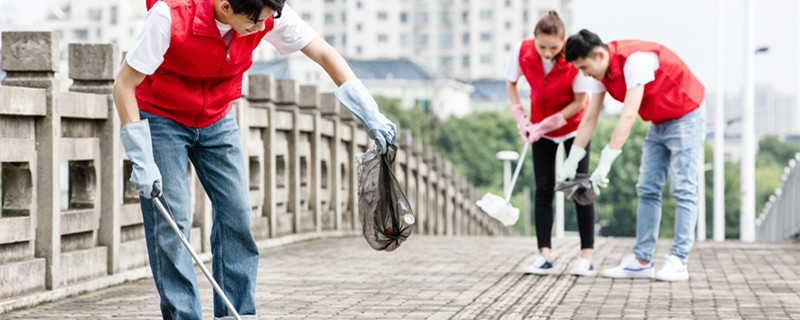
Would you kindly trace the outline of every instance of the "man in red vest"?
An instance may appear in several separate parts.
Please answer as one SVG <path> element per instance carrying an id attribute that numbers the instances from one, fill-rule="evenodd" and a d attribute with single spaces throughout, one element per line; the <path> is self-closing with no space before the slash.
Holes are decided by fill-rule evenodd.
<path id="1" fill-rule="evenodd" d="M 264 39 L 275 46 L 282 55 L 300 50 L 322 67 L 339 87 L 333 94 L 360 119 L 370 136 L 382 151 L 395 140 L 396 127 L 378 111 L 377 104 L 340 55 L 322 39 L 282 0 L 147 0 L 148 13 L 143 29 L 130 49 L 115 82 L 113 96 L 121 122 L 121 139 L 133 167 L 131 178 L 139 192 L 149 259 L 156 287 L 161 297 L 161 309 L 164 319 L 202 319 L 201 306 L 192 259 L 168 224 L 155 210 L 151 197 L 159 197 L 171 212 L 187 239 L 190 231 L 191 209 L 187 167 L 190 160 L 212 204 L 212 225 L 211 238 L 214 277 L 244 319 L 256 319 L 255 290 L 259 253 L 250 229 L 251 209 L 245 163 L 238 128 L 231 110 L 232 101 L 241 97 L 243 73 L 252 65 L 252 52 Z M 221 319 L 230 318 L 230 312 L 215 293 L 214 298 L 214 316 Z"/>
<path id="2" fill-rule="evenodd" d="M 623 103 L 623 109 L 610 141 L 602 151 L 600 162 L 590 178 L 597 194 L 608 185 L 608 175 L 611 166 L 629 135 L 638 113 L 643 120 L 653 122 L 643 142 L 643 151 L 637 188 L 638 202 L 637 225 L 637 239 L 632 255 L 625 257 L 618 267 L 603 270 L 602 276 L 616 278 L 654 278 L 665 281 L 687 280 L 689 276 L 686 265 L 693 242 L 697 215 L 697 193 L 698 159 L 705 138 L 706 120 L 703 86 L 679 57 L 669 49 L 657 43 L 635 40 L 613 41 L 605 45 L 596 34 L 584 29 L 569 38 L 566 45 L 566 59 L 585 74 L 602 82 L 610 96 Z M 671 195 L 676 203 L 675 216 L 675 237 L 664 266 L 656 273 L 652 259 L 658 236 L 661 214 L 662 190 L 669 174 L 671 178 Z M 604 95 L 593 95 L 591 104 L 580 125 L 573 147 L 585 146 L 596 126 Z M 578 160 L 571 152 L 559 176 L 559 180 L 574 179 Z"/>

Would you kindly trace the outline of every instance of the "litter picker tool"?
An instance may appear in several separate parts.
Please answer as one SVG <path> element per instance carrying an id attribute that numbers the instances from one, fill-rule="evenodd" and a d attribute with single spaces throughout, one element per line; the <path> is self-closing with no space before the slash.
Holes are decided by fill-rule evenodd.
<path id="1" fill-rule="evenodd" d="M 212 284 L 213 288 L 227 307 L 230 312 L 236 320 L 242 320 L 240 316 L 226 295 L 205 266 L 179 228 L 169 212 L 165 208 L 157 197 L 153 197 L 152 199 L 162 216 L 166 219 L 175 233 L 177 234 L 183 245 L 189 252 L 194 260 L 211 284 Z"/>

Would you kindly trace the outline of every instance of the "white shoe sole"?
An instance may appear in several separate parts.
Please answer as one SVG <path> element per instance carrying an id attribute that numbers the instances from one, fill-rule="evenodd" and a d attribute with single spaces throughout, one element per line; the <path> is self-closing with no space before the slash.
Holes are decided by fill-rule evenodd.
<path id="1" fill-rule="evenodd" d="M 592 277 L 596 275 L 596 271 L 595 270 L 589 271 L 582 270 L 580 271 L 576 271 L 574 270 L 569 274 L 577 276 Z"/>
<path id="2" fill-rule="evenodd" d="M 610 274 L 603 272 L 602 277 L 618 279 L 652 279 L 656 276 L 652 273 L 640 273 L 618 274 Z"/>
<path id="3" fill-rule="evenodd" d="M 672 282 L 673 281 L 685 281 L 689 280 L 689 276 L 688 273 L 683 276 L 675 277 L 657 276 L 655 278 L 655 280 L 662 281 Z"/>
<path id="4" fill-rule="evenodd" d="M 549 269 L 524 269 L 521 271 L 525 274 L 545 275 L 549 275 L 554 273 L 553 267 Z"/>

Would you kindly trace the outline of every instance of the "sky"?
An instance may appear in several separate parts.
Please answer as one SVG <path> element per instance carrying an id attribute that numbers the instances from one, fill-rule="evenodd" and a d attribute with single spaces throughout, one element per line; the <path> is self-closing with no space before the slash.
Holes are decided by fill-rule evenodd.
<path id="1" fill-rule="evenodd" d="M 586 28 L 598 34 L 604 42 L 620 39 L 638 39 L 654 41 L 665 45 L 677 53 L 687 64 L 696 76 L 706 85 L 707 91 L 716 91 L 717 35 L 718 0 L 674 0 L 666 1 L 644 0 L 573 0 L 573 30 L 567 31 L 574 34 L 581 28 Z M 770 47 L 767 52 L 755 56 L 755 79 L 757 85 L 771 85 L 784 95 L 800 96 L 799 72 L 800 56 L 800 0 L 754 0 L 755 13 L 754 30 L 756 47 Z M 724 0 L 724 74 L 726 95 L 737 95 L 741 90 L 744 73 L 743 65 L 745 48 L 745 21 L 744 0 Z"/>
<path id="2" fill-rule="evenodd" d="M 573 27 L 589 29 L 598 34 L 605 42 L 617 39 L 642 39 L 662 43 L 677 53 L 706 86 L 708 91 L 715 91 L 716 87 L 717 35 L 717 0 L 573 0 Z M 768 46 L 770 51 L 756 55 L 756 85 L 769 85 L 785 95 L 800 96 L 800 18 L 800 0 L 753 0 L 755 4 L 755 43 L 757 47 Z M 737 95 L 741 90 L 744 70 L 740 67 L 743 63 L 744 42 L 745 0 L 723 0 L 725 4 L 723 15 L 725 23 L 725 47 L 724 54 L 725 90 L 728 95 Z M 31 30 L 42 30 L 41 21 L 45 19 L 49 6 L 59 0 L 0 0 L 0 26 L 4 30 L 24 28 Z M 578 30 L 567 30 L 572 34 Z"/>

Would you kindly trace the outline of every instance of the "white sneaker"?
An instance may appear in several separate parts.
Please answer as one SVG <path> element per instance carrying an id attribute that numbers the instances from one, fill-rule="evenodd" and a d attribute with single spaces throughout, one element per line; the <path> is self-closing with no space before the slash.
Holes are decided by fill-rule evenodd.
<path id="1" fill-rule="evenodd" d="M 591 263 L 586 259 L 580 258 L 575 264 L 571 272 L 572 275 L 581 276 L 586 276 L 590 277 L 596 275 L 596 271 Z"/>
<path id="2" fill-rule="evenodd" d="M 548 275 L 554 272 L 553 264 L 545 259 L 541 256 L 538 256 L 535 260 L 533 264 L 525 267 L 522 270 L 523 273 L 527 274 Z"/>
<path id="3" fill-rule="evenodd" d="M 667 255 L 665 263 L 661 269 L 656 273 L 655 279 L 662 281 L 685 281 L 689 279 L 688 269 L 686 265 L 682 263 L 680 259 L 673 255 Z"/>
<path id="4" fill-rule="evenodd" d="M 602 276 L 610 278 L 653 278 L 655 272 L 654 265 L 651 261 L 649 265 L 641 265 L 635 257 L 634 255 L 630 255 L 623 258 L 620 264 L 613 268 L 602 270 Z"/>

